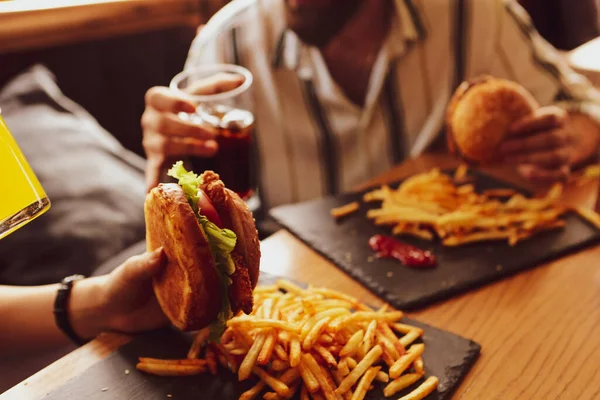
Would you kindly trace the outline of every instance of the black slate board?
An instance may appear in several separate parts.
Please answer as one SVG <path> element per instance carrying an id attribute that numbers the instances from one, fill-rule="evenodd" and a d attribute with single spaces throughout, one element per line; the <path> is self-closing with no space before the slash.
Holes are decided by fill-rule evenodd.
<path id="1" fill-rule="evenodd" d="M 189 377 L 157 377 L 137 371 L 135 365 L 139 356 L 163 358 L 184 358 L 192 341 L 189 336 L 170 330 L 165 330 L 140 336 L 122 347 L 105 359 L 94 365 L 44 397 L 45 400 L 105 400 L 109 399 L 146 400 L 164 400 L 170 398 L 177 400 L 191 399 L 202 400 L 206 399 L 237 400 L 240 394 L 251 386 L 253 382 L 239 383 L 236 376 L 221 368 L 217 377 L 207 374 Z M 449 399 L 476 360 L 480 352 L 480 345 L 472 341 L 406 318 L 404 322 L 423 328 L 426 347 L 423 357 L 427 376 L 434 375 L 440 379 L 438 390 L 430 395 L 426 400 L 440 400 Z M 366 400 L 383 400 L 382 388 L 383 384 L 377 382 L 374 390 L 367 395 Z M 265 273 L 261 273 L 260 284 L 273 283 L 276 278 Z M 400 397 L 419 384 L 422 380 L 406 390 L 398 393 L 394 398 Z"/>
<path id="2" fill-rule="evenodd" d="M 403 241 L 434 252 L 438 261 L 438 267 L 431 269 L 412 269 L 404 267 L 395 260 L 373 258 L 374 254 L 368 246 L 368 239 L 375 234 L 390 234 L 390 228 L 376 226 L 366 218 L 366 210 L 377 207 L 379 203 L 365 204 L 361 201 L 363 193 L 326 198 L 293 205 L 282 206 L 272 210 L 271 215 L 281 224 L 305 243 L 385 300 L 397 308 L 405 310 L 420 308 L 480 286 L 495 281 L 598 242 L 600 238 L 600 232 L 575 214 L 571 213 L 565 216 L 566 226 L 563 230 L 542 233 L 513 247 L 504 242 L 494 242 L 476 243 L 456 248 L 443 247 L 439 241 L 427 241 L 409 237 L 401 237 Z M 477 171 L 471 171 L 471 176 L 478 191 L 495 188 L 512 188 L 528 194 L 522 190 Z M 330 215 L 330 209 L 352 201 L 358 201 L 362 204 L 359 211 L 339 221 L 335 221 Z M 386 274 L 391 271 L 392 277 Z"/>

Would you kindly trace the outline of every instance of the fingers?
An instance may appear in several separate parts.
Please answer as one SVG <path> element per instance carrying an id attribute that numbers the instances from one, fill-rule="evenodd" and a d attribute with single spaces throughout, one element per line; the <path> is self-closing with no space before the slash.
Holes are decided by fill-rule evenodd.
<path id="1" fill-rule="evenodd" d="M 569 165 L 564 165 L 559 168 L 553 169 L 548 169 L 540 167 L 535 165 L 528 164 L 524 164 L 517 167 L 518 172 L 524 177 L 532 181 L 543 182 L 549 182 L 566 180 L 569 176 L 571 171 Z"/>
<path id="2" fill-rule="evenodd" d="M 557 150 L 535 152 L 513 155 L 504 159 L 505 162 L 511 164 L 530 164 L 543 167 L 556 168 L 569 163 L 570 159 L 570 154 L 568 150 L 564 149 L 555 149 Z"/>
<path id="3" fill-rule="evenodd" d="M 499 150 L 501 154 L 506 157 L 519 154 L 537 151 L 549 150 L 565 146 L 568 142 L 568 138 L 566 132 L 562 129 L 553 129 L 548 131 L 542 132 L 529 136 L 509 138 L 502 144 Z"/>
<path id="4" fill-rule="evenodd" d="M 510 136 L 519 136 L 531 134 L 539 131 L 548 130 L 561 127 L 564 123 L 568 115 L 566 111 L 556 106 L 541 107 L 532 114 L 527 116 L 516 122 L 510 127 L 508 132 Z"/>
<path id="5" fill-rule="evenodd" d="M 143 254 L 129 258 L 124 264 L 123 266 L 126 272 L 126 276 L 127 280 L 145 280 L 151 278 L 161 270 L 166 261 L 166 255 L 165 255 L 162 247 L 161 247 L 151 252 L 147 252 Z"/>
<path id="6" fill-rule="evenodd" d="M 160 112 L 148 107 L 144 112 L 141 120 L 142 128 L 146 131 L 152 131 L 159 132 L 164 135 L 187 137 L 191 137 L 204 140 L 213 139 L 217 133 L 217 129 L 208 125 L 182 119 L 178 115 L 166 112 Z"/>
<path id="7" fill-rule="evenodd" d="M 189 87 L 185 89 L 187 93 L 198 95 L 211 95 L 229 91 L 238 87 L 244 83 L 245 79 L 243 75 L 221 72 L 209 77 L 195 81 Z"/>
<path id="8" fill-rule="evenodd" d="M 157 132 L 152 131 L 144 132 L 143 145 L 148 158 L 157 157 L 165 158 L 175 156 L 188 156 L 211 157 L 216 154 L 218 147 L 217 141 L 211 140 L 202 140 L 189 137 L 167 136 Z"/>
<path id="9" fill-rule="evenodd" d="M 146 106 L 162 112 L 169 112 L 175 114 L 182 112 L 191 113 L 195 111 L 196 105 L 192 102 L 176 92 L 166 87 L 153 87 L 146 92 L 145 99 Z"/>

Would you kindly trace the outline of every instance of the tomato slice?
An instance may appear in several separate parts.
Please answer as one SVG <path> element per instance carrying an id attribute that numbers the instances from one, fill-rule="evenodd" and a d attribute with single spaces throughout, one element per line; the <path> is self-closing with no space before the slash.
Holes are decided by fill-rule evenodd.
<path id="1" fill-rule="evenodd" d="M 198 189 L 198 195 L 199 199 L 198 202 L 199 214 L 205 216 L 208 220 L 216 225 L 220 228 L 223 228 L 222 222 L 216 210 L 212 204 L 210 200 L 206 194 L 202 189 Z"/>

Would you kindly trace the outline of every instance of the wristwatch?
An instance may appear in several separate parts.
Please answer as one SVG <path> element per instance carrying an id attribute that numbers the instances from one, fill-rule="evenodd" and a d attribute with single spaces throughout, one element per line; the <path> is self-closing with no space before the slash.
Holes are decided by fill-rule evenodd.
<path id="1" fill-rule="evenodd" d="M 88 340 L 83 339 L 77 335 L 73 329 L 69 319 L 68 306 L 71 292 L 74 282 L 78 281 L 85 278 L 83 275 L 71 275 L 62 280 L 55 299 L 53 311 L 57 327 L 72 341 L 78 345 L 82 345 L 88 342 Z"/>

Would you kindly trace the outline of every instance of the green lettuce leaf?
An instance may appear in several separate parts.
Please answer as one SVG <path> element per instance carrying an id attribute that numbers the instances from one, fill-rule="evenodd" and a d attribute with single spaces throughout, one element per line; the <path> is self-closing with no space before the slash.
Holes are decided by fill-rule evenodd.
<path id="1" fill-rule="evenodd" d="M 198 175 L 191 171 L 187 171 L 183 165 L 183 161 L 178 161 L 168 170 L 168 175 L 178 180 L 179 185 L 181 186 L 190 204 L 196 213 L 197 212 L 199 195 L 198 187 L 203 183 L 201 179 Z"/>
<path id="2" fill-rule="evenodd" d="M 237 238 L 235 233 L 228 229 L 222 229 L 211 222 L 204 216 L 199 214 L 198 206 L 199 192 L 199 185 L 202 184 L 202 180 L 198 175 L 191 171 L 187 171 L 183 165 L 183 161 L 177 161 L 168 172 L 168 175 L 178 180 L 199 223 L 207 236 L 215 266 L 219 277 L 221 298 L 221 308 L 215 320 L 209 326 L 209 340 L 214 341 L 219 341 L 221 336 L 226 328 L 226 323 L 232 316 L 232 312 L 228 292 L 229 286 L 232 282 L 230 277 L 235 271 L 235 266 L 230 254 L 235 246 Z"/>
<path id="3" fill-rule="evenodd" d="M 226 327 L 226 323 L 233 315 L 228 294 L 229 286 L 232 282 L 230 277 L 235 271 L 235 266 L 230 254 L 234 247 L 237 239 L 235 233 L 227 229 L 220 229 L 213 223 L 208 220 L 205 216 L 197 215 L 198 220 L 207 235 L 209 243 L 211 247 L 211 251 L 217 270 L 220 279 L 221 307 L 216 319 L 209 327 L 209 340 L 218 342 Z"/>

